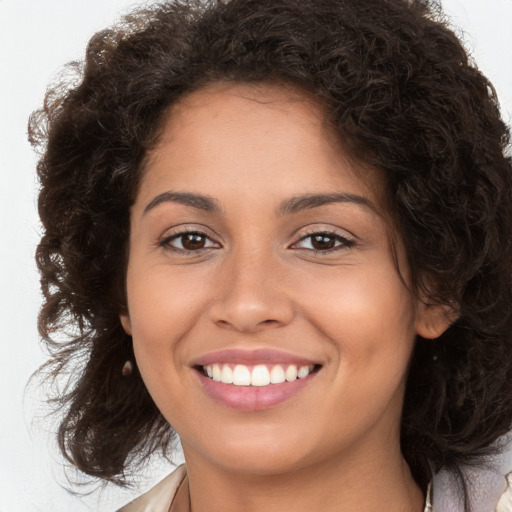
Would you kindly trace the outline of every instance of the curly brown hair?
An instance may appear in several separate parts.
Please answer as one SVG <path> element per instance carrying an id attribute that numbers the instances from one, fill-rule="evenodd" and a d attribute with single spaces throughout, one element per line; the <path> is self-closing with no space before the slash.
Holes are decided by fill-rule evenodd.
<path id="1" fill-rule="evenodd" d="M 131 340 L 122 329 L 118 315 L 125 309 L 125 273 L 130 211 L 145 164 L 145 156 L 157 140 L 165 114 L 182 96 L 216 81 L 287 83 L 317 97 L 328 119 L 355 159 L 385 172 L 396 229 L 404 241 L 416 293 L 429 281 L 429 301 L 455 305 L 460 318 L 435 342 L 418 339 L 410 366 L 402 420 L 402 451 L 421 485 L 440 467 L 453 470 L 489 452 L 497 438 L 507 432 L 512 423 L 512 196 L 511 161 L 505 156 L 510 136 L 500 117 L 496 95 L 490 82 L 480 73 L 437 10 L 417 1 L 395 0 L 213 0 L 208 2 L 183 0 L 155 5 L 128 15 L 118 25 L 92 36 L 84 64 L 72 63 L 68 68 L 80 75 L 78 84 L 50 89 L 43 108 L 30 117 L 30 141 L 43 151 L 37 168 L 40 181 L 39 210 L 44 232 L 36 253 L 44 298 L 39 320 L 40 333 L 53 354 L 46 368 L 54 375 L 71 375 L 68 386 L 56 399 L 66 412 L 59 429 L 60 447 L 67 458 L 84 473 L 119 483 L 125 482 L 125 470 L 158 449 L 166 450 L 174 434 L 150 397 L 136 368 L 131 378 L 123 378 L 120 371 L 126 359 L 134 359 Z"/>

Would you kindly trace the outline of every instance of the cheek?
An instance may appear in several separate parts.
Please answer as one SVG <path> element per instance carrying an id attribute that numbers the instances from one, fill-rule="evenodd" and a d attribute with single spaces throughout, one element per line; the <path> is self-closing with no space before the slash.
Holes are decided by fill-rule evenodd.
<path id="1" fill-rule="evenodd" d="M 366 268 L 362 270 L 355 268 L 334 269 L 330 272 L 320 272 L 306 282 L 296 279 L 297 288 L 295 293 L 305 299 L 303 310 L 312 322 L 323 328 L 334 339 L 340 339 L 340 343 L 366 339 L 369 343 L 373 337 L 389 339 L 390 344 L 397 337 L 414 337 L 415 313 L 415 301 L 401 281 L 394 268 L 383 271 Z M 310 284 L 315 283 L 314 289 Z M 373 336 L 368 338 L 369 333 Z"/>
<path id="2" fill-rule="evenodd" d="M 172 338 L 179 337 L 181 333 L 190 327 L 190 323 L 200 309 L 205 300 L 204 291 L 196 285 L 197 279 L 192 279 L 187 271 L 173 272 L 165 265 L 160 265 L 150 269 L 129 270 L 127 278 L 127 290 L 132 330 L 144 339 L 156 343 L 168 344 Z"/>
<path id="3" fill-rule="evenodd" d="M 361 272 L 354 268 L 340 270 L 337 276 L 317 277 L 315 292 L 309 301 L 303 307 L 304 314 L 308 316 L 308 321 L 330 341 L 333 355 L 337 360 L 343 378 L 353 378 L 368 385 L 381 380 L 383 387 L 394 387 L 404 378 L 415 340 L 415 301 L 403 284 L 393 268 L 385 272 L 368 270 Z M 306 297 L 305 291 L 297 290 L 299 295 Z"/>
<path id="4" fill-rule="evenodd" d="M 183 363 L 186 351 L 187 335 L 194 329 L 198 322 L 198 311 L 201 298 L 186 278 L 175 275 L 170 279 L 168 269 L 155 272 L 143 272 L 140 276 L 132 275 L 128 288 L 133 345 L 136 363 L 149 394 L 166 419 L 175 429 L 180 430 L 180 419 L 189 417 L 191 413 L 186 392 L 182 391 L 186 380 L 183 374 Z"/>
<path id="5" fill-rule="evenodd" d="M 369 272 L 359 274 L 355 271 L 338 280 L 327 280 L 317 288 L 317 293 L 309 305 L 310 319 L 331 345 L 330 353 L 333 359 L 332 371 L 325 390 L 325 400 L 323 406 L 326 415 L 331 415 L 332 436 L 337 436 L 337 430 L 351 432 L 355 423 L 361 431 L 370 425 L 379 424 L 379 418 L 389 418 L 388 429 L 394 429 L 401 413 L 402 401 L 408 366 L 415 340 L 415 303 L 399 279 L 390 278 L 382 274 Z"/>
<path id="6" fill-rule="evenodd" d="M 171 272 L 164 265 L 151 269 L 133 270 L 129 269 L 127 279 L 127 289 L 133 344 L 137 364 L 150 391 L 161 382 L 175 377 L 184 353 L 186 336 L 199 324 L 201 313 L 205 308 L 205 299 L 204 290 L 194 286 L 186 272 Z M 170 371 L 172 367 L 175 371 Z"/>

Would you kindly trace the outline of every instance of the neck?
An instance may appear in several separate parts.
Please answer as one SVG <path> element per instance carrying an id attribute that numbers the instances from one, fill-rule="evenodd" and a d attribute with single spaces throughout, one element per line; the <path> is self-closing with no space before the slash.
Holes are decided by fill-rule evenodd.
<path id="1" fill-rule="evenodd" d="M 412 477 L 409 468 L 399 453 L 394 457 L 382 457 L 374 452 L 355 460 L 351 457 L 337 457 L 331 461 L 308 465 L 301 468 L 275 474 L 262 475 L 246 474 L 215 466 L 194 457 L 187 457 L 188 479 L 188 491 L 184 489 L 180 498 L 182 502 L 189 499 L 191 512 L 237 512 L 241 510 L 249 512 L 280 512 L 287 509 L 296 512 L 307 512 L 320 509 L 325 512 L 372 512 L 383 509 L 401 512 L 423 512 L 425 497 Z M 180 512 L 187 510 L 184 505 L 176 509 Z"/>

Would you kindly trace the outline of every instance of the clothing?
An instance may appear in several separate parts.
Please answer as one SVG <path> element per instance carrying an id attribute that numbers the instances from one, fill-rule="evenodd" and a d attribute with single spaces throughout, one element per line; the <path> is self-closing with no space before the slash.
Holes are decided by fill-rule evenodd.
<path id="1" fill-rule="evenodd" d="M 157 484 L 147 492 L 121 508 L 116 512 L 169 512 L 175 496 L 179 488 L 186 476 L 186 466 L 183 464 Z M 512 473 L 507 474 L 507 487 L 494 510 L 490 510 L 487 512 L 512 512 Z M 446 512 L 446 511 L 433 509 L 429 485 L 429 490 L 425 506 L 424 512 Z"/>
<path id="2" fill-rule="evenodd" d="M 499 452 L 487 457 L 482 465 L 469 465 L 462 468 L 462 473 L 468 485 L 468 490 L 471 500 L 472 512 L 507 512 L 512 511 L 512 456 L 512 438 L 509 436 L 500 440 L 497 445 Z M 435 490 L 433 498 L 433 509 L 437 512 L 463 512 L 464 506 L 457 491 L 458 487 L 456 476 L 444 470 L 434 475 L 433 486 Z M 507 477 L 502 476 L 508 473 Z"/>
<path id="3" fill-rule="evenodd" d="M 507 487 L 505 491 L 501 497 L 496 508 L 496 512 L 512 512 L 512 473 L 507 474 Z"/>
<path id="4" fill-rule="evenodd" d="M 186 476 L 186 468 L 183 463 L 177 469 L 162 480 L 147 492 L 121 508 L 116 512 L 169 512 L 173 501 L 179 488 Z M 427 500 L 424 512 L 433 512 L 431 507 L 430 492 L 428 492 Z"/>
<path id="5" fill-rule="evenodd" d="M 173 500 L 180 485 L 183 481 L 186 475 L 186 468 L 183 463 L 174 471 L 167 476 L 148 491 L 121 508 L 116 512 L 169 512 Z"/>

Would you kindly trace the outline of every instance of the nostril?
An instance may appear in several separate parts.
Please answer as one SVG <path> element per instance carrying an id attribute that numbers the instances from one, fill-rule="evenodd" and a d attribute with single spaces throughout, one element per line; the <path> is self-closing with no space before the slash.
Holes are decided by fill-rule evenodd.
<path id="1" fill-rule="evenodd" d="M 233 326 L 228 321 L 219 319 L 220 320 L 215 321 L 215 322 L 219 327 L 226 328 L 232 328 Z"/>

